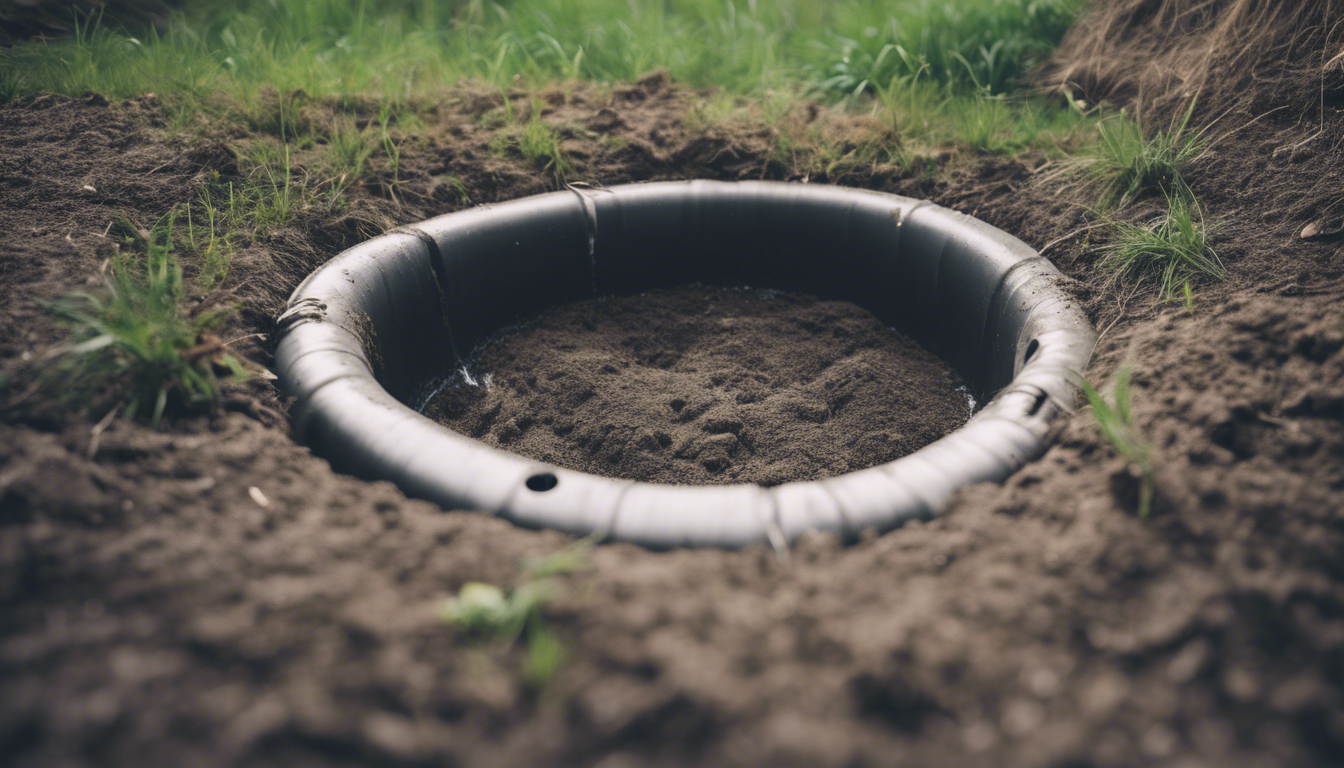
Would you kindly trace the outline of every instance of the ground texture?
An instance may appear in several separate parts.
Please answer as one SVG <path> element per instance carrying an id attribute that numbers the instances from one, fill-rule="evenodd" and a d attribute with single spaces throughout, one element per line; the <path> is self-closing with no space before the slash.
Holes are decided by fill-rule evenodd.
<path id="1" fill-rule="evenodd" d="M 854 304 L 762 289 L 730 289 L 691 286 L 620 297 L 604 297 L 564 305 L 510 328 L 484 344 L 465 369 L 454 374 L 429 404 L 427 414 L 462 433 L 521 455 L 596 474 L 648 482 L 701 484 L 745 482 L 766 485 L 820 479 L 889 462 L 922 448 L 964 424 L 971 414 L 967 388 L 947 364 Z"/>
<path id="2" fill-rule="evenodd" d="M 1230 273 L 1226 283 L 1197 286 L 1193 309 L 1116 288 L 1094 270 L 1096 231 L 1079 197 L 1034 161 L 947 154 L 933 169 L 874 166 L 831 181 L 918 196 L 976 215 L 1046 250 L 1103 332 L 1090 376 L 1103 381 L 1125 363 L 1134 370 L 1136 419 L 1158 447 L 1158 500 L 1149 520 L 1134 516 L 1135 481 L 1082 414 L 1063 423 L 1055 447 L 1005 484 L 965 490 L 944 516 L 843 547 L 828 535 L 804 538 L 784 561 L 768 550 L 650 552 L 623 544 L 598 546 L 548 614 L 570 657 L 560 674 L 540 690 L 523 682 L 519 649 L 471 641 L 438 619 L 437 606 L 470 580 L 512 584 L 522 558 L 564 548 L 564 535 L 520 530 L 475 511 L 447 511 L 338 473 L 291 438 L 278 396 L 262 381 L 230 390 L 220 410 L 155 431 L 119 421 L 94 436 L 99 416 L 71 417 L 32 388 L 9 394 L 0 439 L 0 761 L 8 765 L 807 765 L 1186 766 L 1335 764 L 1344 748 L 1344 257 L 1339 240 L 1298 237 L 1305 225 L 1328 219 L 1343 161 L 1338 115 L 1325 106 L 1318 116 L 1273 115 L 1221 140 L 1188 174 L 1210 217 L 1225 222 L 1215 243 Z M 205 173 L 236 174 L 230 153 L 205 139 L 168 140 L 152 98 L 126 104 L 37 95 L 0 108 L 0 356 L 7 372 L 19 370 L 60 337 L 35 301 L 90 285 L 113 246 L 104 234 L 116 215 L 147 224 L 190 195 Z M 263 333 L 289 291 L 315 265 L 381 227 L 555 187 L 554 175 L 488 149 L 492 131 L 480 119 L 501 102 L 466 88 L 446 94 L 436 118 L 404 147 L 397 179 L 357 190 L 348 209 L 306 216 L 240 248 L 227 286 L 240 306 L 237 334 Z M 576 178 L 602 184 L 672 178 L 779 178 L 768 125 L 703 125 L 692 119 L 697 96 L 656 76 L 609 93 L 555 92 L 546 101 L 549 118 L 574 126 L 565 140 Z M 265 340 L 239 350 L 266 365 Z"/>

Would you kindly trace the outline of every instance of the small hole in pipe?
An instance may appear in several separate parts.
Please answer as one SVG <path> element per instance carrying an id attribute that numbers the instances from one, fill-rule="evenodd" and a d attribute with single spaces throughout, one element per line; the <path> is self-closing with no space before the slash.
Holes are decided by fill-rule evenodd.
<path id="1" fill-rule="evenodd" d="M 1049 397 L 1048 393 L 1042 390 L 1035 397 L 1035 399 L 1031 407 L 1028 412 L 1028 416 L 1036 416 L 1048 399 Z"/>
<path id="2" fill-rule="evenodd" d="M 557 486 L 558 480 L 556 476 L 552 473 L 541 473 L 530 476 L 526 481 L 527 488 L 536 492 L 545 492 L 551 490 Z"/>
<path id="3" fill-rule="evenodd" d="M 1040 345 L 1038 340 L 1034 339 L 1028 343 L 1023 362 L 1025 364 L 1030 361 L 1035 354 L 1039 349 Z"/>

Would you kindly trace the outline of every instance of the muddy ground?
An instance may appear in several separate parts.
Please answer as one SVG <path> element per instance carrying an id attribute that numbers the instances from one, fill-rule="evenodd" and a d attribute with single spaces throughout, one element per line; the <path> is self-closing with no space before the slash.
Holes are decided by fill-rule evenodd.
<path id="1" fill-rule="evenodd" d="M 810 179 L 927 197 L 1003 227 L 1053 257 L 1103 333 L 1090 376 L 1103 381 L 1125 363 L 1134 369 L 1136 417 L 1159 451 L 1159 497 L 1151 519 L 1134 516 L 1135 482 L 1083 413 L 1065 422 L 1050 452 L 1004 484 L 965 490 L 944 516 L 843 547 L 829 535 L 804 538 L 783 561 L 768 550 L 649 552 L 626 544 L 600 545 L 547 614 L 570 655 L 560 675 L 538 691 L 521 678 L 521 650 L 469 639 L 438 619 L 438 605 L 469 580 L 513 584 L 522 558 L 560 550 L 569 539 L 407 499 L 392 486 L 339 475 L 291 438 L 280 399 L 264 381 L 231 389 L 220 410 L 154 430 L 117 420 L 93 443 L 94 421 L 51 405 L 42 390 L 11 391 L 0 432 L 0 761 L 7 765 L 809 765 L 1184 766 L 1333 765 L 1344 752 L 1344 262 L 1339 240 L 1297 236 L 1324 213 L 1342 157 L 1311 123 L 1267 119 L 1223 140 L 1189 175 L 1211 218 L 1225 222 L 1215 242 L 1230 274 L 1225 284 L 1197 286 L 1193 310 L 1112 287 L 1095 270 L 1097 238 L 1078 191 L 1040 171 L 1039 158 L 1015 160 L 948 152 L 928 167 L 871 166 Z M 34 96 L 0 108 L 0 356 L 11 375 L 60 338 L 35 300 L 95 284 L 113 215 L 148 223 L 190 196 L 205 174 L 238 172 L 222 141 L 168 137 L 156 103 Z M 227 286 L 241 310 L 233 331 L 262 334 L 296 282 L 326 258 L 382 227 L 555 187 L 553 174 L 488 150 L 497 99 L 466 88 L 446 93 L 435 117 L 404 147 L 398 178 L 357 188 L 347 209 L 313 213 L 240 248 Z M 772 152 L 771 125 L 704 125 L 692 118 L 697 95 L 655 76 L 637 87 L 550 94 L 548 119 L 567 124 L 574 179 L 603 183 L 676 178 L 782 178 L 793 174 Z M 267 365 L 264 340 L 239 350 Z"/>

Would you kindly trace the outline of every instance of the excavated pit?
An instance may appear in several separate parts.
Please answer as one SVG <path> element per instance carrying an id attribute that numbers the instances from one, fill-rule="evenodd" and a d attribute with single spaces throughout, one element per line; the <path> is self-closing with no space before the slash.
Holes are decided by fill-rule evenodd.
<path id="1" fill-rule="evenodd" d="M 809 530 L 834 530 L 847 537 L 937 513 L 956 489 L 977 482 L 1001 480 L 1044 450 L 1049 422 L 1074 402 L 1074 372 L 1084 369 L 1096 338 L 1089 322 L 1058 285 L 1056 268 L 1019 240 L 976 219 L 925 202 L 877 192 L 807 184 L 694 181 L 569 190 L 451 214 L 390 232 L 345 252 L 314 273 L 296 290 L 278 324 L 277 372 L 291 397 L 297 434 L 340 468 L 371 478 L 392 480 L 408 493 L 454 508 L 483 508 L 522 525 L 605 535 L 650 546 L 741 546 L 766 539 L 777 546 Z M 984 406 L 959 429 L 890 462 L 813 481 L 696 486 L 601 477 L 500 450 L 437 423 L 416 409 L 443 389 L 443 371 L 459 369 L 482 342 L 508 325 L 556 304 L 594 297 L 625 295 L 693 283 L 760 286 L 857 304 L 946 362 Z"/>

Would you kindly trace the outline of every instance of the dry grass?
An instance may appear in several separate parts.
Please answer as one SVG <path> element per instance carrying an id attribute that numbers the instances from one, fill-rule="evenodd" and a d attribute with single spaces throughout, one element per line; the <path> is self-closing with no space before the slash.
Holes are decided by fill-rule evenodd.
<path id="1" fill-rule="evenodd" d="M 1316 112 L 1330 95 L 1344 89 L 1344 4 L 1324 0 L 1117 0 L 1096 6 L 1080 18 L 1057 50 L 1047 82 L 1096 102 L 1106 100 L 1132 108 L 1142 119 L 1171 113 L 1198 96 L 1203 115 L 1219 114 L 1231 110 L 1254 116 L 1284 105 L 1297 114 Z"/>

